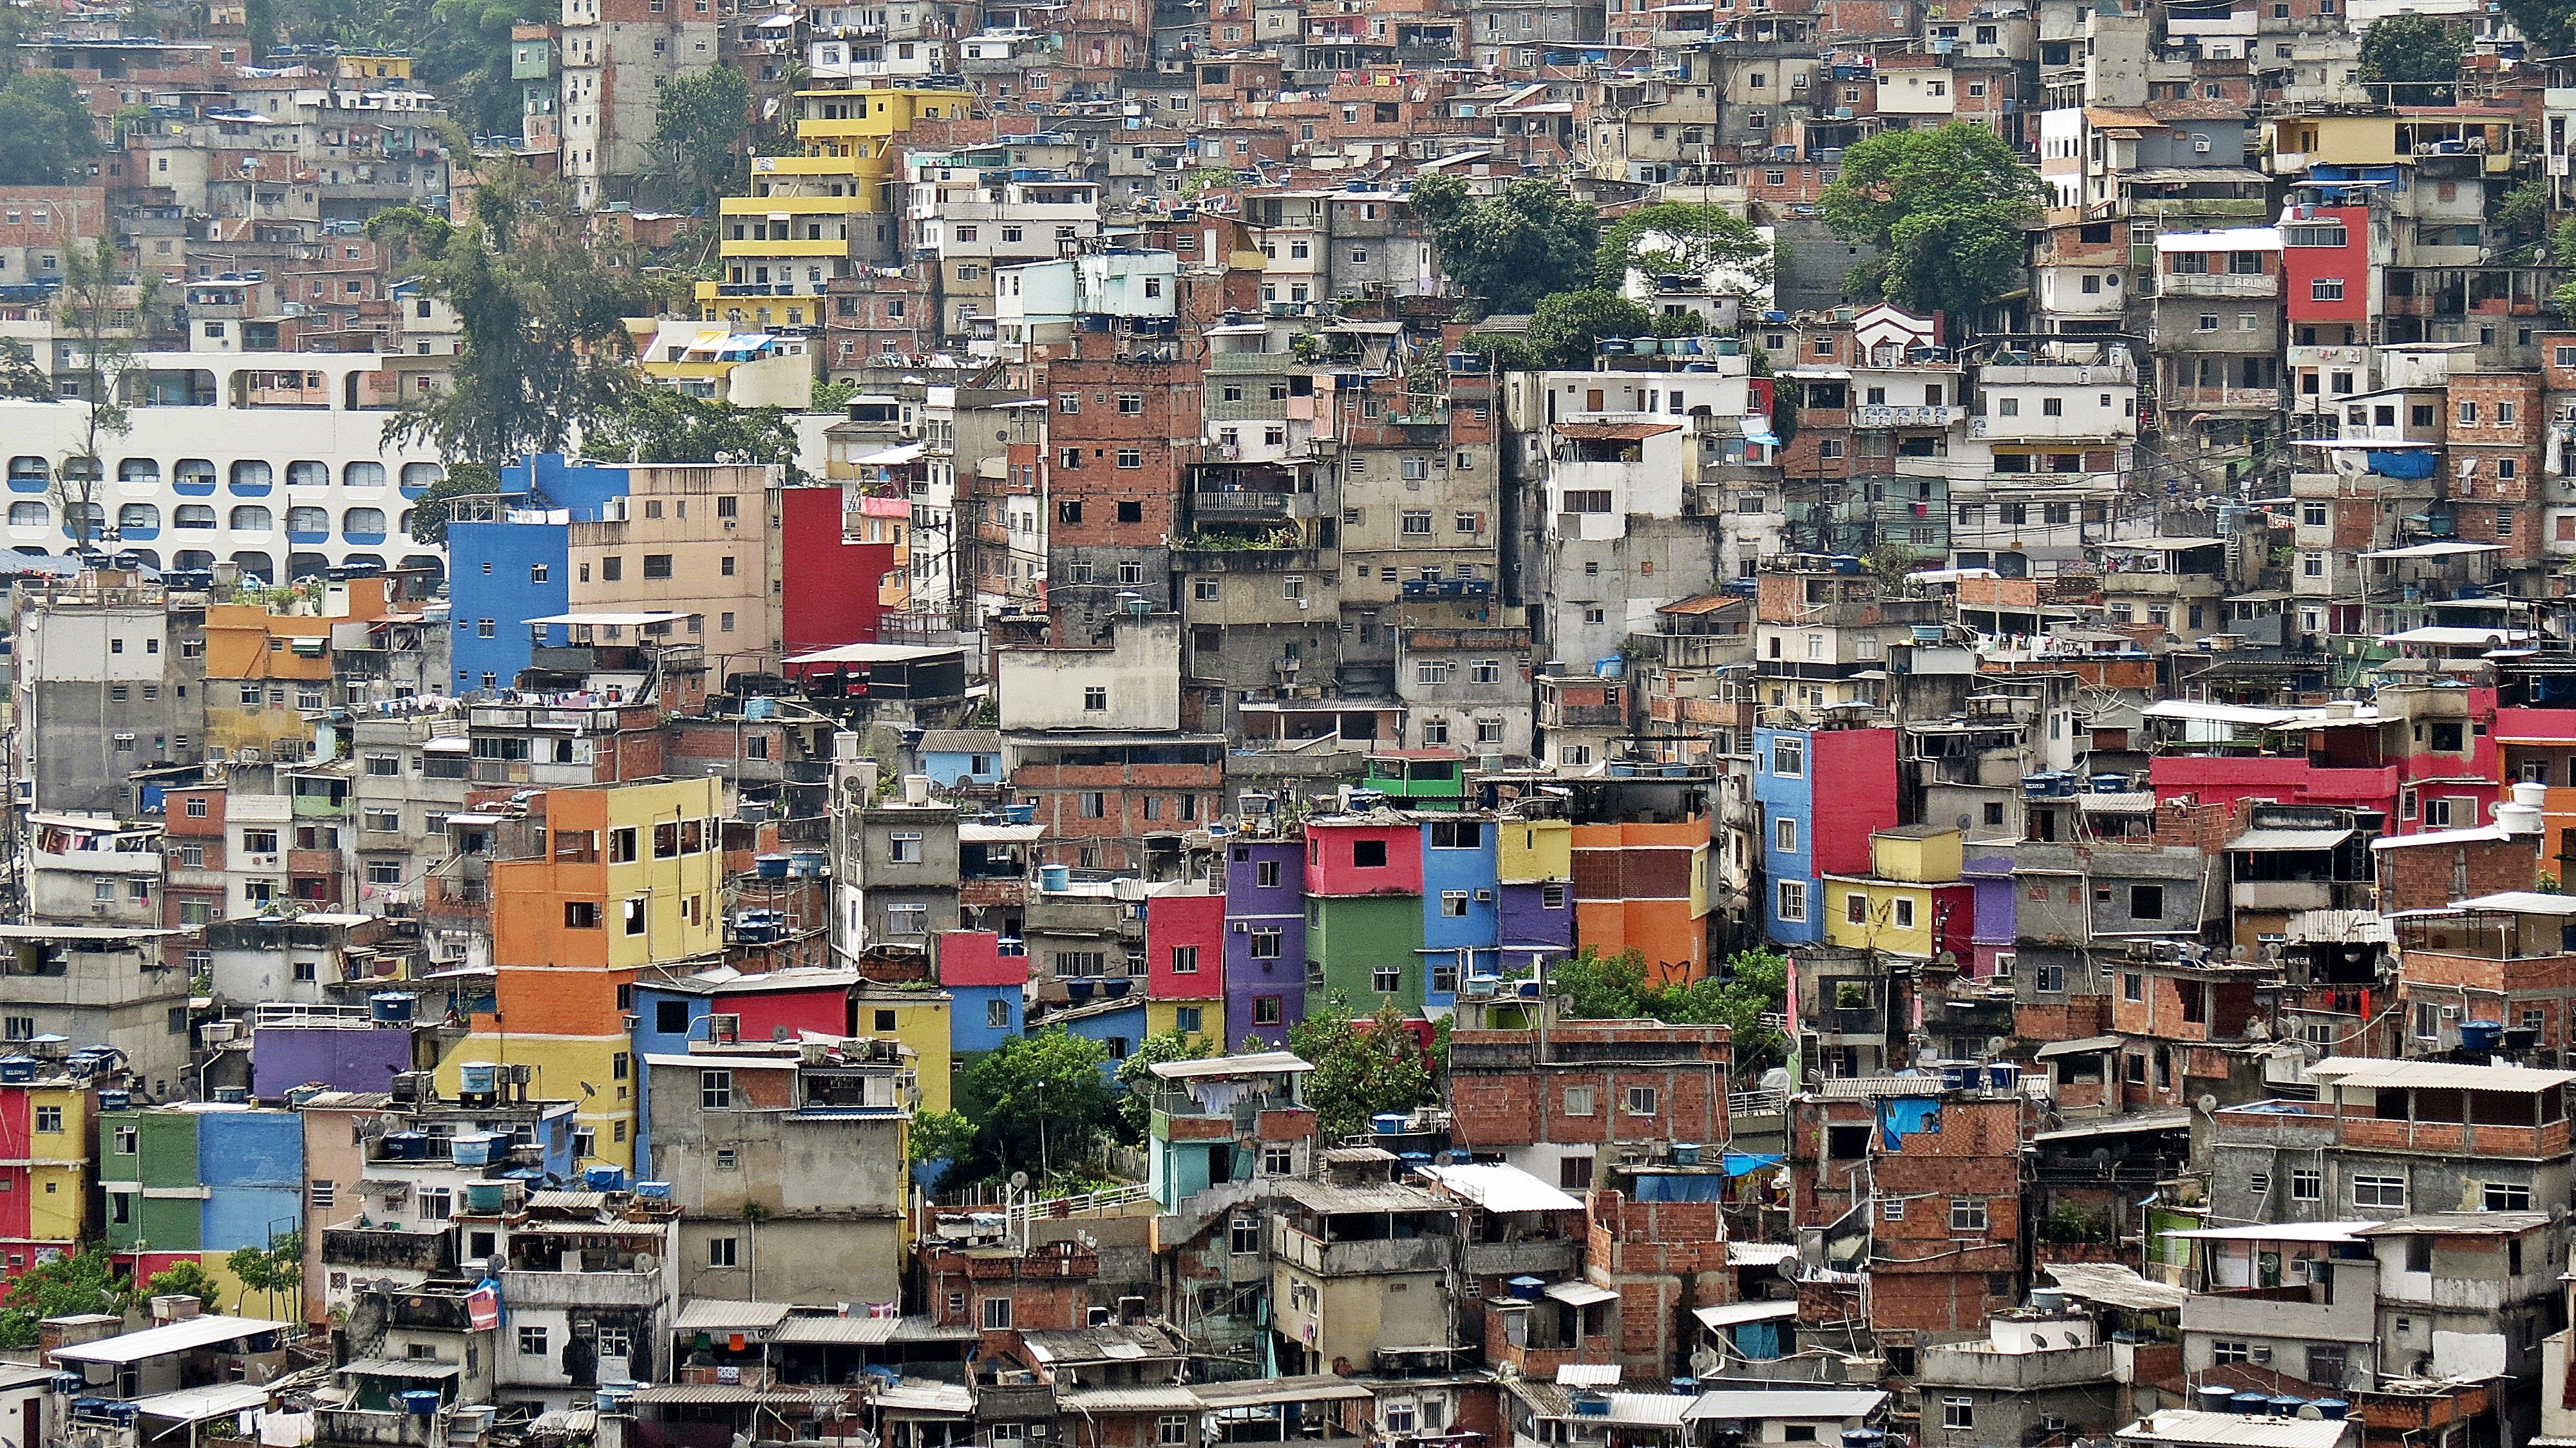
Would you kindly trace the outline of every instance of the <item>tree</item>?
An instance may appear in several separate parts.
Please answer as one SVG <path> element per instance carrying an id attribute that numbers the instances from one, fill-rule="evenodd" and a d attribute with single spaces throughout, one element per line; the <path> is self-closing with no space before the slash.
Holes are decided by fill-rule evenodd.
<path id="1" fill-rule="evenodd" d="M 2526 42 L 2530 53 L 2545 56 L 2564 55 L 2576 38 L 2576 8 L 2566 0 L 2503 0 L 2502 8 Z"/>
<path id="2" fill-rule="evenodd" d="M 1314 1067 L 1303 1086 L 1306 1105 L 1315 1112 L 1320 1136 L 1328 1143 L 1365 1130 L 1371 1117 L 1384 1112 L 1407 1112 L 1437 1100 L 1429 1058 L 1392 1001 L 1366 1020 L 1353 1017 L 1338 997 L 1290 1028 L 1289 1049 Z"/>
<path id="3" fill-rule="evenodd" d="M 1613 957 L 1601 957 L 1588 945 L 1576 956 L 1553 963 L 1547 970 L 1547 994 L 1570 1002 L 1566 1015 L 1583 1019 L 1635 1019 L 1644 1017 L 1645 963 L 1642 953 L 1631 949 Z"/>
<path id="4" fill-rule="evenodd" d="M 104 236 L 65 247 L 62 253 L 62 283 L 53 301 L 53 320 L 73 349 L 69 367 L 57 380 L 72 383 L 83 414 L 78 444 L 58 461 L 53 485 L 75 553 L 85 553 L 106 522 L 100 498 L 104 474 L 103 443 L 131 431 L 128 394 L 141 383 L 142 353 L 163 312 L 159 277 L 147 273 L 131 284 L 120 278 L 114 238 Z"/>
<path id="5" fill-rule="evenodd" d="M 635 386 L 622 389 L 603 407 L 582 443 L 585 454 L 593 459 L 645 463 L 773 463 L 785 466 L 789 484 L 801 483 L 806 476 L 798 465 L 799 447 L 791 417 L 780 407 L 741 408 L 720 400 L 698 398 L 667 387 Z"/>
<path id="6" fill-rule="evenodd" d="M 368 235 L 410 254 L 425 291 L 448 302 L 458 315 L 461 344 L 444 386 L 404 407 L 385 425 L 386 442 L 430 442 L 448 460 L 493 466 L 530 453 L 563 451 L 629 382 L 624 317 L 649 306 L 640 289 L 596 250 L 587 217 L 578 211 L 567 188 L 507 162 L 475 189 L 473 219 L 457 225 L 408 207 L 380 213 L 367 222 Z"/>
<path id="7" fill-rule="evenodd" d="M 23 342 L 16 339 L 0 339 L 0 398 L 48 402 L 56 401 L 57 394 L 52 381 L 40 368 L 31 349 Z"/>
<path id="8" fill-rule="evenodd" d="M 1704 282 L 1723 295 L 1752 295 L 1768 282 L 1772 271 L 1771 247 L 1748 221 L 1717 208 L 1678 202 L 1648 205 L 1623 214 L 1603 230 L 1597 252 L 1594 285 L 1605 290 L 1624 291 L 1632 271 L 1652 277 L 1676 274 Z"/>
<path id="9" fill-rule="evenodd" d="M 174 1295 L 194 1297 L 208 1311 L 219 1310 L 220 1284 L 199 1262 L 183 1259 L 148 1279 L 141 1295 L 147 1298 Z"/>
<path id="10" fill-rule="evenodd" d="M 103 1243 L 91 1243 L 75 1253 L 36 1263 L 14 1279 L 0 1305 L 0 1347 L 25 1349 L 37 1341 L 37 1324 L 45 1318 L 77 1314 L 122 1313 L 129 1295 Z"/>
<path id="11" fill-rule="evenodd" d="M 1176 1030 L 1146 1036 L 1115 1070 L 1115 1081 L 1123 1094 L 1118 1103 L 1121 1123 L 1130 1142 L 1143 1140 L 1150 1122 L 1152 1083 L 1150 1068 L 1156 1064 L 1201 1058 L 1212 1054 L 1214 1043 L 1204 1036 L 1192 1036 Z"/>
<path id="12" fill-rule="evenodd" d="M 2419 13 L 2399 11 L 2374 22 L 2364 34 L 2359 57 L 2361 79 L 2368 84 L 2387 87 L 2387 101 L 2401 105 L 2450 105 L 2455 94 L 2462 45 L 2459 34 L 2439 21 Z"/>
<path id="13" fill-rule="evenodd" d="M 1762 948 L 1739 953 L 1714 972 L 1693 982 L 1656 985 L 1647 983 L 1645 957 L 1634 949 L 1606 959 L 1589 950 L 1549 967 L 1548 995 L 1570 1002 L 1564 1014 L 1571 1019 L 1649 1019 L 1671 1024 L 1726 1024 L 1732 1029 L 1735 1067 L 1739 1075 L 1755 1074 L 1784 1060 L 1782 1035 L 1761 1018 L 1785 1009 L 1787 958 Z"/>
<path id="14" fill-rule="evenodd" d="M 747 131 L 750 84 L 739 70 L 720 65 L 670 80 L 660 89 L 653 146 L 659 164 L 676 186 L 681 204 L 711 215 L 717 199 L 729 193 L 735 184 Z"/>
<path id="15" fill-rule="evenodd" d="M 1429 228 L 1436 253 L 1447 276 L 1464 291 L 1483 298 L 1489 311 L 1514 313 L 1532 310 L 1544 296 L 1579 286 L 1594 264 L 1601 230 L 1597 212 L 1556 183 L 1534 178 L 1515 179 L 1493 198 L 1474 197 L 1464 182 L 1443 171 L 1417 176 L 1410 194 L 1411 206 Z"/>
<path id="16" fill-rule="evenodd" d="M 976 1129 L 975 1124 L 959 1113 L 931 1111 L 917 1114 L 909 1125 L 907 1147 L 908 1165 L 916 1169 L 917 1177 L 925 1188 L 936 1187 L 936 1180 L 926 1179 L 926 1169 L 934 1165 L 940 1168 L 939 1176 L 944 1177 L 948 1168 L 969 1158 L 975 1145 Z"/>
<path id="17" fill-rule="evenodd" d="M 1553 294 L 1541 300 L 1533 311 L 1526 336 L 1529 349 L 1541 365 L 1565 368 L 1590 367 L 1597 340 L 1650 334 L 1654 318 L 1644 307 L 1610 290 L 1586 289 Z"/>
<path id="18" fill-rule="evenodd" d="M 1835 234 L 1876 248 L 1879 257 L 1854 273 L 1854 285 L 1917 311 L 1939 311 L 1955 330 L 1969 325 L 1978 311 L 2023 284 L 2026 228 L 2035 221 L 2048 192 L 2036 173 L 1996 134 L 1971 123 L 1955 122 L 1932 129 L 1881 132 L 1846 149 L 1839 178 L 1821 195 L 1819 207 Z"/>
<path id="19" fill-rule="evenodd" d="M 2551 208 L 2551 180 L 2542 176 L 2533 176 L 2522 181 L 2505 194 L 2497 209 L 2493 224 L 2500 239 L 2520 252 L 2516 262 L 2529 262 L 2528 245 L 2548 234 Z"/>
<path id="20" fill-rule="evenodd" d="M 0 85 L 0 185 L 71 185 L 86 176 L 86 162 L 100 151 L 95 124 L 68 74 L 58 70 L 21 72 Z"/>
<path id="21" fill-rule="evenodd" d="M 968 1066 L 959 1083 L 958 1105 L 977 1130 L 972 1160 L 992 1176 L 1025 1169 L 1043 1178 L 1060 1162 L 1075 1163 L 1111 1121 L 1114 1107 L 1111 1090 L 1102 1068 L 1108 1057 L 1101 1044 L 1052 1026 L 1033 1034 L 1010 1039 Z"/>
<path id="22" fill-rule="evenodd" d="M 226 1258 L 226 1266 L 241 1283 L 246 1293 L 259 1292 L 266 1299 L 273 1317 L 280 1308 L 278 1298 L 294 1299 L 301 1291 L 303 1265 L 303 1236 L 298 1230 L 272 1235 L 268 1248 L 246 1246 L 236 1249 Z"/>
<path id="23" fill-rule="evenodd" d="M 437 546 L 445 545 L 449 523 L 459 514 L 458 500 L 467 497 L 497 495 L 501 492 L 499 476 L 490 468 L 479 464 L 458 464 L 449 468 L 439 481 L 428 486 L 414 503 L 410 528 L 413 538 L 422 543 Z"/>

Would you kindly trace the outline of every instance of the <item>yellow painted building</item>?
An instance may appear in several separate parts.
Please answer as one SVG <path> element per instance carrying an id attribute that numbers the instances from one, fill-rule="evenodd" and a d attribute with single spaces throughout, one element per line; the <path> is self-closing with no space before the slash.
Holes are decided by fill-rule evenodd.
<path id="1" fill-rule="evenodd" d="M 66 1078 L 51 1078 L 0 1088 L 0 1130 L 21 1138 L 24 1147 L 4 1153 L 23 1160 L 23 1166 L 0 1165 L 0 1180 L 6 1180 L 17 1201 L 0 1201 L 0 1235 L 12 1241 L 11 1255 L 23 1253 L 16 1241 L 59 1246 L 69 1252 L 97 1235 L 89 1206 L 93 1195 L 94 1099 L 89 1087 Z"/>
<path id="2" fill-rule="evenodd" d="M 697 284 L 701 320 L 751 326 L 820 326 L 830 281 L 853 274 L 859 257 L 901 255 L 903 219 L 890 206 L 901 137 L 919 120 L 967 118 L 977 98 L 973 91 L 892 86 L 799 92 L 798 155 L 752 158 L 751 195 L 723 199 L 718 207 L 723 280 Z"/>
<path id="3" fill-rule="evenodd" d="M 634 1065 L 626 1015 L 638 973 L 654 966 L 686 971 L 722 954 L 725 877 L 719 780 L 696 778 L 547 791 L 547 857 L 493 862 L 495 1012 L 472 1016 L 470 1035 L 445 1054 L 437 1070 L 441 1093 L 456 1091 L 458 1069 L 467 1061 L 531 1067 L 530 1095 L 576 1101 L 576 1128 L 591 1132 L 591 1160 L 631 1166 L 635 1119 Z"/>
<path id="4" fill-rule="evenodd" d="M 1178 1033 L 1217 1047 L 1223 1046 L 1224 1013 L 1220 995 L 1212 994 L 1204 999 L 1149 999 L 1146 1003 L 1147 1035 Z"/>
<path id="5" fill-rule="evenodd" d="M 1937 952 L 1944 893 L 1956 893 L 1963 861 L 1963 837 L 1954 827 L 1904 826 L 1872 833 L 1872 875 L 1826 875 L 1823 879 L 1826 942 L 1833 945 L 1928 961 Z"/>
<path id="6" fill-rule="evenodd" d="M 918 1112 L 945 1112 L 953 1109 L 952 997 L 946 991 L 906 990 L 872 986 L 861 989 L 854 998 L 855 1033 L 858 1037 L 897 1040 L 914 1052 L 919 1090 Z"/>
<path id="7" fill-rule="evenodd" d="M 1502 884 L 1528 884 L 1571 881 L 1573 828 L 1569 820 L 1555 818 L 1523 819 L 1504 818 L 1497 821 L 1497 878 Z"/>

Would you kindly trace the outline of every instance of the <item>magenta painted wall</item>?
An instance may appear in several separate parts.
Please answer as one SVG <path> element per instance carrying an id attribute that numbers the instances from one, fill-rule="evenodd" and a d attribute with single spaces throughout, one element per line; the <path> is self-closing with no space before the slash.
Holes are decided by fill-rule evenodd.
<path id="1" fill-rule="evenodd" d="M 1146 941 L 1149 968 L 1148 991 L 1149 998 L 1188 1000 L 1217 999 L 1223 995 L 1226 897 L 1222 894 L 1166 893 L 1147 897 Z M 1185 975 L 1172 970 L 1173 948 L 1196 946 L 1196 970 Z"/>
<path id="2" fill-rule="evenodd" d="M 1810 737 L 1809 777 L 1813 786 L 1813 852 L 1818 874 L 1868 874 L 1872 869 L 1870 834 L 1899 823 L 1896 792 L 1898 751 L 1896 731 L 1891 729 L 1817 730 Z"/>
<path id="3" fill-rule="evenodd" d="M 1306 826 L 1307 844 L 1306 892 L 1317 895 L 1420 894 L 1422 888 L 1421 829 L 1415 824 L 1348 824 L 1325 821 L 1309 821 Z M 1385 866 L 1364 868 L 1354 865 L 1354 847 L 1369 840 L 1385 844 Z"/>

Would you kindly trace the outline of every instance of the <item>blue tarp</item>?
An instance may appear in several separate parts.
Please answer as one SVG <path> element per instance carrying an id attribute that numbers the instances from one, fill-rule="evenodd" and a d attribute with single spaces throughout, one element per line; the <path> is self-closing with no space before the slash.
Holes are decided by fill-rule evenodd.
<path id="1" fill-rule="evenodd" d="M 1729 1151 L 1722 1155 L 1722 1165 L 1725 1175 L 1731 1178 L 1746 1175 L 1756 1171 L 1779 1166 L 1784 1162 L 1784 1156 L 1777 1154 L 1760 1154 Z"/>
<path id="2" fill-rule="evenodd" d="M 2367 454 L 2369 470 L 2373 473 L 2399 480 L 2420 480 L 2430 477 L 2435 470 L 2436 458 L 2430 449 L 2401 451 L 2371 451 Z"/>
<path id="3" fill-rule="evenodd" d="M 1920 1132 L 1938 1132 L 1940 1128 L 1940 1102 L 1934 1097 L 1893 1097 L 1881 1101 L 1879 1114 L 1884 1148 L 1891 1151 L 1900 1149 L 1902 1136 Z"/>
<path id="4" fill-rule="evenodd" d="M 1645 1172 L 1632 1177 L 1632 1199 L 1639 1202 L 1719 1202 L 1724 1200 L 1725 1177 L 1686 1173 L 1663 1173 Z"/>

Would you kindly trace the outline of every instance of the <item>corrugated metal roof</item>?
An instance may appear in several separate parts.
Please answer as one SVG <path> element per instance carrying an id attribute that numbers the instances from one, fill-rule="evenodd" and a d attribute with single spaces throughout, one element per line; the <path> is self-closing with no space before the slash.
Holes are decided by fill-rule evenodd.
<path id="1" fill-rule="evenodd" d="M 2116 1436 L 2123 1440 L 2228 1445 L 2232 1448 L 2336 1448 L 2353 1429 L 2357 1420 L 2312 1420 L 2218 1413 L 2184 1409 L 2167 1409 L 2152 1414 L 2137 1424 L 2121 1429 Z"/>
<path id="2" fill-rule="evenodd" d="M 889 1317 L 803 1315 L 788 1317 L 770 1333 L 769 1340 L 776 1343 L 857 1345 L 868 1346 L 891 1342 L 901 1319 Z"/>
<path id="3" fill-rule="evenodd" d="M 2142 1311 L 2179 1309 L 2191 1294 L 2187 1289 L 2145 1279 L 2132 1268 L 2115 1264 L 2095 1263 L 2050 1264 L 2046 1269 L 2067 1295 L 2109 1306 Z"/>
<path id="4" fill-rule="evenodd" d="M 1621 1365 L 1613 1363 L 1604 1364 L 1564 1363 L 1558 1367 L 1554 1381 L 1561 1386 L 1576 1388 L 1609 1388 L 1617 1386 L 1622 1376 Z"/>
<path id="5" fill-rule="evenodd" d="M 1418 1189 L 1391 1185 L 1367 1186 L 1343 1186 L 1307 1180 L 1290 1180 L 1279 1183 L 1281 1194 L 1309 1210 L 1326 1213 L 1357 1212 L 1403 1212 L 1455 1210 L 1454 1206 Z"/>
<path id="6" fill-rule="evenodd" d="M 767 1330 L 777 1327 L 791 1312 L 790 1304 L 768 1302 L 698 1298 L 684 1304 L 671 1326 L 674 1332 L 708 1331 Z"/>
<path id="7" fill-rule="evenodd" d="M 1294 1377 L 1258 1379 L 1194 1385 L 1192 1391 L 1209 1408 L 1256 1406 L 1298 1402 L 1345 1401 L 1373 1398 L 1374 1394 L 1364 1385 L 1329 1373 Z"/>
<path id="8" fill-rule="evenodd" d="M 301 1330 L 292 1323 L 207 1314 L 53 1350 L 53 1357 L 58 1361 L 124 1364 L 175 1353 L 211 1347 L 270 1332 Z"/>
<path id="9" fill-rule="evenodd" d="M 1582 1210 L 1584 1203 L 1522 1169 L 1503 1163 L 1469 1163 L 1419 1168 L 1419 1174 L 1457 1196 L 1489 1212 L 1509 1213 Z"/>
<path id="10" fill-rule="evenodd" d="M 839 1405 L 849 1402 L 850 1391 L 827 1388 L 762 1388 L 717 1384 L 673 1384 L 642 1387 L 633 1395 L 637 1404 L 676 1405 L 742 1405 L 764 1403 L 816 1406 Z"/>
<path id="11" fill-rule="evenodd" d="M 1712 1330 L 1745 1323 L 1795 1318 L 1799 1307 L 1795 1300 L 1771 1301 L 1758 1300 L 1695 1308 L 1692 1314 L 1702 1325 Z"/>
<path id="12" fill-rule="evenodd" d="M 1749 1420 L 1753 1419 L 1836 1420 L 1866 1419 L 1888 1402 L 1888 1393 L 1872 1390 L 1800 1389 L 1719 1390 L 1703 1391 L 1684 1416 L 1689 1420 Z"/>
<path id="13" fill-rule="evenodd" d="M 1059 1408 L 1084 1413 L 1122 1412 L 1192 1413 L 1203 1410 L 1203 1403 L 1190 1388 L 1177 1385 L 1139 1385 L 1083 1390 L 1057 1393 Z"/>
<path id="14" fill-rule="evenodd" d="M 2309 1067 L 2309 1075 L 2327 1086 L 2478 1090 L 2531 1093 L 2554 1089 L 2576 1080 L 2576 1072 L 2509 1066 L 2478 1066 L 2428 1060 L 2397 1060 L 2366 1058 L 2325 1059 Z"/>

